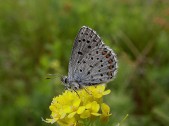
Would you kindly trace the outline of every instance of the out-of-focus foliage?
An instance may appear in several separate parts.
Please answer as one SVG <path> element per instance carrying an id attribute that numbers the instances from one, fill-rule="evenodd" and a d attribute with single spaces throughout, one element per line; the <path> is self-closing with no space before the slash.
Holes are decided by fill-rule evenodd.
<path id="1" fill-rule="evenodd" d="M 86 25 L 96 30 L 103 39 L 105 43 L 111 47 L 117 54 L 119 65 L 118 75 L 114 81 L 109 83 L 107 88 L 111 89 L 112 93 L 104 100 L 111 107 L 112 115 L 110 121 L 112 126 L 118 123 L 128 113 L 130 117 L 121 125 L 128 126 L 167 126 L 169 123 L 169 38 L 169 2 L 166 0 L 114 0 L 110 1 L 98 0 L 85 1 L 79 0 L 7 0 L 1 0 L 0 5 L 0 92 L 0 126 L 15 126 L 24 125 L 28 126 L 49 125 L 41 121 L 41 117 L 47 117 L 51 114 L 48 108 L 53 97 L 63 92 L 64 87 L 58 78 L 50 80 L 45 79 L 47 73 L 56 73 L 58 76 L 66 74 L 71 50 L 76 34 L 81 26 Z"/>

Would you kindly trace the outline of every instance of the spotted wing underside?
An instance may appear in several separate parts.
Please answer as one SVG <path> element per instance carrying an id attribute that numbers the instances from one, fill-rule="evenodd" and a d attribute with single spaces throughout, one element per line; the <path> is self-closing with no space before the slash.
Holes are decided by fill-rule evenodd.
<path id="1" fill-rule="evenodd" d="M 77 81 L 80 84 L 89 85 L 93 85 L 101 83 L 107 82 L 112 79 L 115 75 L 117 70 L 117 61 L 115 53 L 107 46 L 105 46 L 103 42 L 97 33 L 93 30 L 92 29 L 85 26 L 83 26 L 76 37 L 72 51 L 72 53 L 69 64 L 69 69 L 68 78 L 73 81 Z"/>

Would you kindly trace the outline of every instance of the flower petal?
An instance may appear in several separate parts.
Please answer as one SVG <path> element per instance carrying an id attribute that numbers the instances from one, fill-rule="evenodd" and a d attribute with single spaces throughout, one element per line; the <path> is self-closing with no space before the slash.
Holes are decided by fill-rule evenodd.
<path id="1" fill-rule="evenodd" d="M 94 97 L 97 98 L 101 98 L 103 95 L 100 93 L 95 93 Z"/>
<path id="2" fill-rule="evenodd" d="M 90 111 L 89 110 L 85 110 L 80 116 L 80 118 L 86 118 L 90 117 Z"/>
<path id="3" fill-rule="evenodd" d="M 105 89 L 105 85 L 101 85 L 99 87 L 98 85 L 98 89 L 101 91 L 104 91 Z"/>
<path id="4" fill-rule="evenodd" d="M 95 100 L 93 103 L 92 101 L 91 111 L 95 113 L 96 112 L 97 114 L 98 110 L 99 112 L 100 106 Z"/>
<path id="5" fill-rule="evenodd" d="M 78 108 L 77 113 L 78 114 L 80 114 L 84 112 L 85 108 L 85 106 L 82 106 Z"/>
<path id="6" fill-rule="evenodd" d="M 73 105 L 74 107 L 78 107 L 80 104 L 81 100 L 79 99 L 78 99 L 74 101 Z"/>
<path id="7" fill-rule="evenodd" d="M 72 118 L 76 113 L 77 112 L 73 112 L 69 114 L 68 117 L 68 118 Z"/>
<path id="8" fill-rule="evenodd" d="M 110 94 L 111 90 L 107 90 L 103 92 L 103 95 L 107 95 Z"/>
<path id="9" fill-rule="evenodd" d="M 66 115 L 67 114 L 63 112 L 61 115 L 60 119 L 63 119 Z"/>
<path id="10" fill-rule="evenodd" d="M 71 111 L 71 107 L 67 105 L 65 106 L 63 106 L 63 111 L 66 113 L 70 113 Z"/>
<path id="11" fill-rule="evenodd" d="M 93 104 L 89 103 L 86 105 L 86 109 L 90 109 L 92 105 Z"/>
<path id="12" fill-rule="evenodd" d="M 102 115 L 99 113 L 90 113 L 93 115 L 98 116 Z"/>
<path id="13" fill-rule="evenodd" d="M 107 122 L 109 118 L 109 116 L 112 115 L 108 112 L 110 112 L 110 108 L 107 104 L 103 103 L 101 105 L 102 115 L 100 117 L 103 122 Z"/>
<path id="14" fill-rule="evenodd" d="M 102 102 L 101 107 L 102 113 L 108 115 L 110 111 L 110 108 L 107 104 L 103 103 Z"/>
<path id="15" fill-rule="evenodd" d="M 54 105 L 50 105 L 49 108 L 52 112 L 57 112 L 57 110 L 55 106 Z"/>
<path id="16" fill-rule="evenodd" d="M 60 126 L 76 126 L 76 122 L 75 118 L 66 118 L 62 120 L 58 120 L 57 122 L 59 125 Z"/>
<path id="17" fill-rule="evenodd" d="M 48 119 L 48 118 L 45 120 L 43 120 L 44 122 L 53 124 L 54 123 L 59 119 Z"/>

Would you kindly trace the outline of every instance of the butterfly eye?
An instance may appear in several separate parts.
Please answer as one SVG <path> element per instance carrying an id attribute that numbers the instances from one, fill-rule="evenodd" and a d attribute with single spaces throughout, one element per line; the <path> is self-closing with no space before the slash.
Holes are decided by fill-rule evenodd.
<path id="1" fill-rule="evenodd" d="M 64 81 L 66 83 L 68 83 L 68 79 L 66 77 Z"/>
<path id="2" fill-rule="evenodd" d="M 61 78 L 61 81 L 66 84 L 68 83 L 68 80 L 66 76 L 65 76 Z"/>

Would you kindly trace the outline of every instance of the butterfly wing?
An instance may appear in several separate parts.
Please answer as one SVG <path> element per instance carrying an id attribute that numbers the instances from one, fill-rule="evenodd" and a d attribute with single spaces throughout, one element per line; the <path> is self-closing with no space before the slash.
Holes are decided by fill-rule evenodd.
<path id="1" fill-rule="evenodd" d="M 117 72 L 117 61 L 115 53 L 108 47 L 103 45 L 102 45 L 98 48 L 94 49 L 88 54 L 83 58 L 81 63 L 78 67 L 76 71 L 77 75 L 78 76 L 76 77 L 81 79 L 81 84 L 88 85 L 96 85 L 98 84 L 107 82 L 113 79 L 115 76 Z"/>
<path id="2" fill-rule="evenodd" d="M 113 78 L 115 76 L 117 68 L 117 61 L 116 56 L 112 50 L 109 47 L 105 46 L 103 42 L 97 33 L 93 30 L 87 27 L 83 26 L 80 30 L 75 40 L 75 42 L 73 47 L 72 54 L 69 64 L 69 69 L 68 78 L 72 81 L 76 81 L 80 84 L 87 85 L 93 85 L 101 83 L 107 82 Z"/>
<path id="3" fill-rule="evenodd" d="M 83 26 L 80 30 L 75 39 L 75 40 L 72 51 L 71 57 L 69 63 L 68 77 L 70 81 L 74 81 L 75 79 L 75 74 L 78 74 L 75 72 L 81 61 L 84 56 L 85 55 L 89 52 L 94 48 L 97 46 L 101 45 L 103 43 L 100 41 L 100 37 L 96 34 L 96 32 L 89 28 L 85 26 Z"/>

